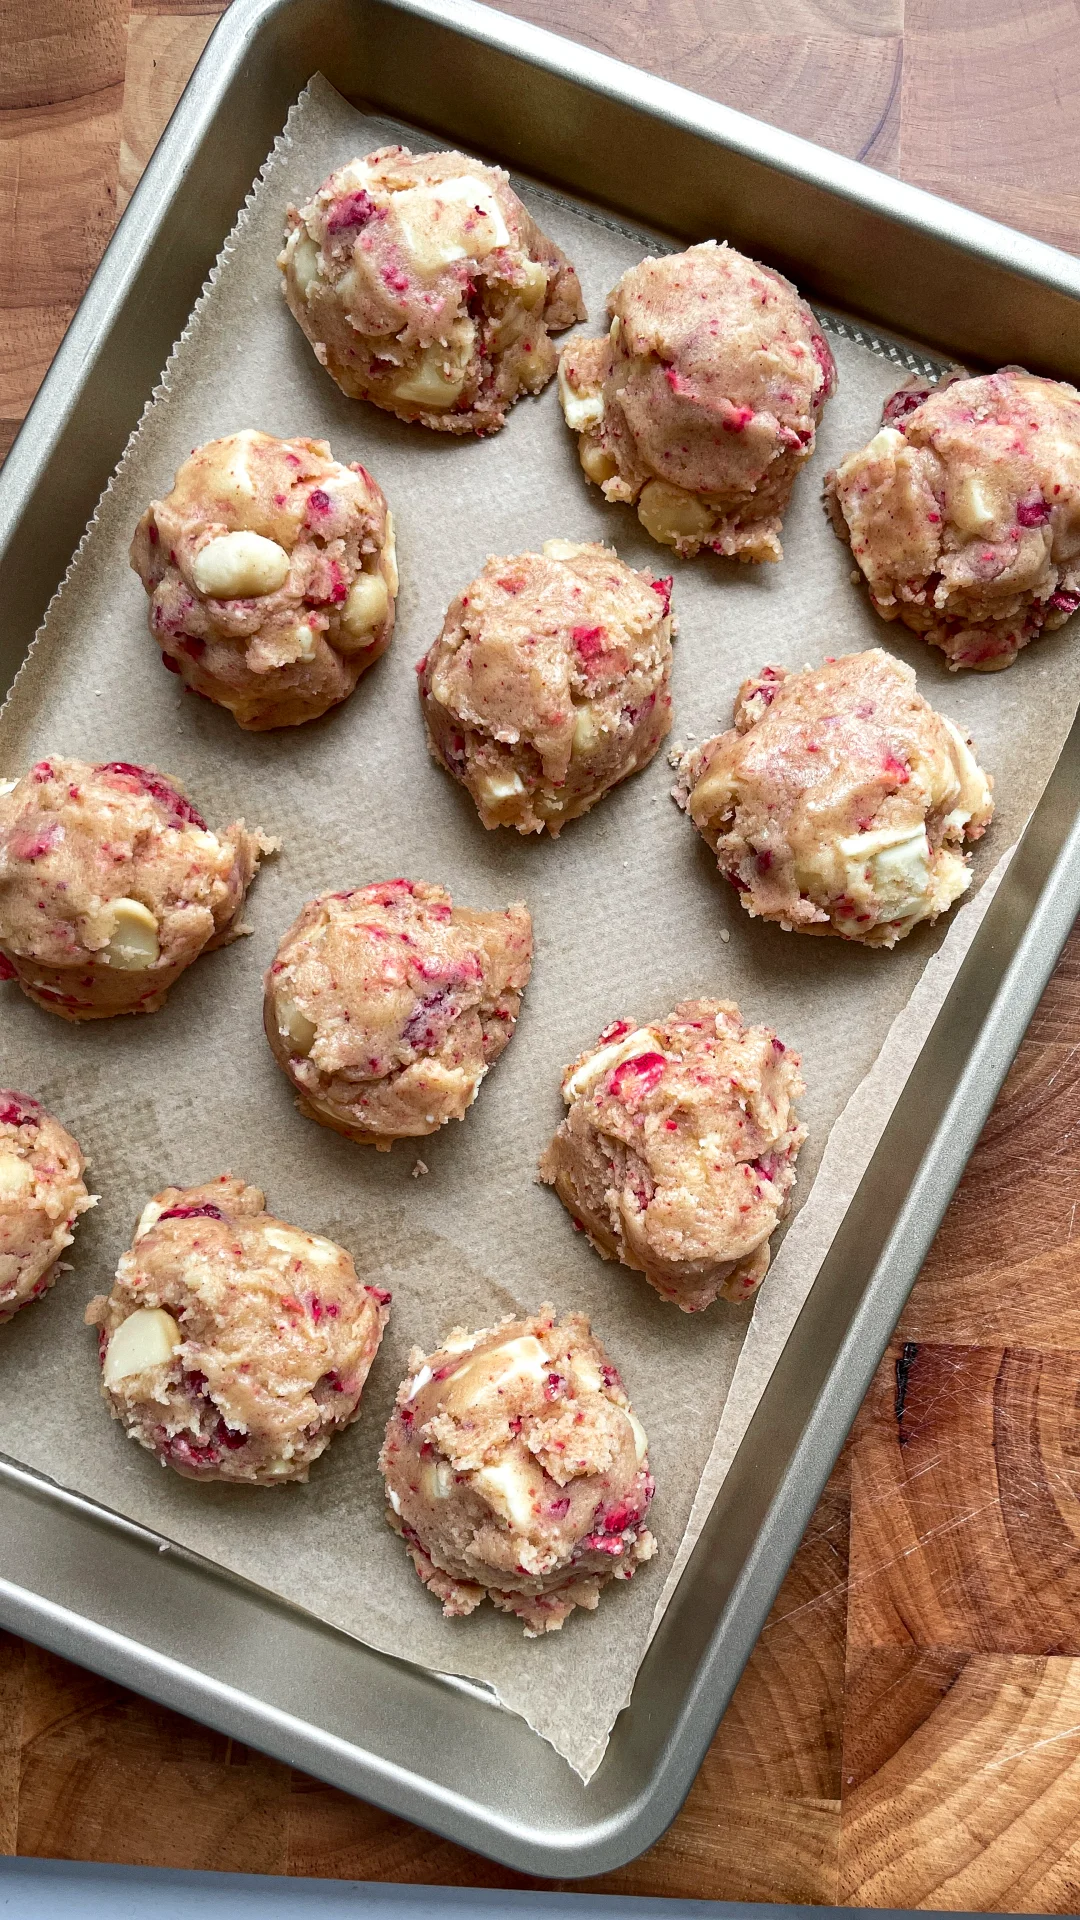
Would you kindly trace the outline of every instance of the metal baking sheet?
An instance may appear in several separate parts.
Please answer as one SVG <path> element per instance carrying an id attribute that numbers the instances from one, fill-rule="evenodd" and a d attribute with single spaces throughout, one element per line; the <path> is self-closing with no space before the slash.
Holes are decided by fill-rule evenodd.
<path id="1" fill-rule="evenodd" d="M 643 1669 L 606 1761 L 587 1793 L 520 1723 L 494 1711 L 481 1688 L 425 1674 L 367 1650 L 183 1554 L 158 1554 L 158 1540 L 10 1467 L 0 1487 L 3 1618 L 30 1636 L 515 1865 L 559 1875 L 602 1871 L 647 1846 L 679 1806 L 984 1115 L 1077 906 L 1075 747 L 1070 741 L 770 1385 Z M 718 230 L 789 267 L 807 291 L 833 300 L 852 259 L 834 248 L 837 231 L 853 221 L 867 265 L 856 306 L 880 324 L 917 331 L 956 356 L 1012 359 L 1072 374 L 1064 349 L 1064 304 L 1080 291 L 1077 263 L 717 107 L 477 8 L 238 3 L 219 29 L 96 280 L 0 482 L 0 523 L 23 521 L 6 551 L 9 665 L 16 666 L 113 460 L 109 435 L 125 438 L 254 171 L 315 57 L 341 90 L 676 234 Z M 109 365 L 135 365 L 161 316 L 149 288 L 168 244 L 165 339 L 144 388 L 118 392 Z M 890 305 L 889 252 L 909 257 L 927 297 Z M 51 574 L 31 536 L 47 500 L 54 524 Z M 795 234 L 787 223 L 785 185 L 817 220 Z M 1016 323 L 1007 341 L 981 326 L 994 300 Z M 603 176 L 617 120 L 626 162 L 616 184 Z M 237 170 L 223 202 L 205 156 Z M 680 151 L 684 174 L 669 161 L 655 177 L 640 159 Z M 966 289 L 955 326 L 939 293 Z M 67 543 L 57 560 L 56 519 Z"/>

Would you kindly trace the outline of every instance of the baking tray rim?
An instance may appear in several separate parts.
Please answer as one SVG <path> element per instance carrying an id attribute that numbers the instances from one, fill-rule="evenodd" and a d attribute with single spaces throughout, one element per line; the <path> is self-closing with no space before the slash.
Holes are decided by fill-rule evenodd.
<path id="1" fill-rule="evenodd" d="M 1074 818 L 980 1029 L 978 1042 L 929 1143 L 882 1253 L 862 1288 L 862 1306 L 829 1367 L 827 1383 L 791 1454 L 755 1543 L 717 1619 L 689 1690 L 681 1731 L 657 1752 L 647 1787 L 609 1818 L 554 1837 L 540 1827 L 512 1835 L 493 1807 L 470 1805 L 418 1776 L 237 1690 L 9 1581 L 0 1582 L 0 1621 L 115 1678 L 133 1675 L 140 1690 L 175 1705 L 187 1700 L 200 1719 L 250 1739 L 253 1723 L 266 1730 L 254 1743 L 285 1758 L 306 1733 L 325 1743 L 324 1765 L 308 1751 L 299 1764 L 523 1870 L 576 1876 L 604 1871 L 633 1857 L 659 1835 L 681 1803 L 918 1269 L 921 1259 L 1080 905 L 1080 825 Z M 835 193 L 1028 278 L 1080 298 L 1080 260 L 619 62 L 465 0 L 381 0 L 379 4 L 460 33 L 667 121 L 687 126 L 713 142 Z M 18 527 L 19 510 L 77 396 L 93 377 L 96 351 L 183 183 L 187 164 L 243 60 L 272 19 L 295 6 L 298 0 L 236 0 L 218 25 L 73 321 L 0 476 L 0 554 Z M 735 1642 L 736 1669 L 716 1684 L 716 1667 Z M 944 1019 L 964 980 L 970 955 L 939 1018 Z M 331 1748 L 348 1748 L 346 1773 L 332 1761 Z M 1076 730 L 1057 764 L 1077 756 Z M 1028 829 L 1047 811 L 1045 795 Z"/>

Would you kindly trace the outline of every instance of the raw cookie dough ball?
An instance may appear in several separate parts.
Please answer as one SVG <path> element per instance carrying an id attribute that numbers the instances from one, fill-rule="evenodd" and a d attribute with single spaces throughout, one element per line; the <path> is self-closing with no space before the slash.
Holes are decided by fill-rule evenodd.
<path id="1" fill-rule="evenodd" d="M 103 1397 L 130 1437 L 188 1478 L 265 1485 L 307 1480 L 310 1466 L 358 1413 L 361 1394 L 388 1319 L 390 1294 L 362 1284 L 349 1254 L 334 1242 L 286 1225 L 265 1212 L 263 1192 L 227 1175 L 193 1189 L 166 1188 L 146 1204 L 130 1251 L 121 1256 L 112 1292 L 89 1303 L 85 1322 L 98 1327 Z"/>
<path id="2" fill-rule="evenodd" d="M 487 1597 L 524 1621 L 528 1637 L 559 1629 L 576 1606 L 595 1610 L 601 1589 L 613 1578 L 627 1580 L 657 1549 L 644 1523 L 654 1490 L 644 1430 L 631 1408 L 620 1377 L 582 1314 L 569 1314 L 560 1322 L 546 1305 L 537 1316 L 472 1333 L 456 1328 L 435 1354 L 413 1349 L 380 1457 L 388 1502 L 387 1521 L 404 1538 L 420 1580 L 441 1600 L 446 1617 L 468 1615 Z"/>
<path id="3" fill-rule="evenodd" d="M 945 652 L 953 669 L 997 670 L 1011 665 L 1019 651 L 1046 630 L 1058 629 L 1080 605 L 1080 395 L 1072 386 L 1010 367 L 988 376 L 949 378 L 932 391 L 924 383 L 899 390 L 884 406 L 885 425 L 864 448 L 846 458 L 826 480 L 826 497 L 836 529 L 850 546 L 869 587 L 874 608 L 887 620 L 899 620 Z"/>
<path id="4" fill-rule="evenodd" d="M 779 560 L 781 523 L 797 471 L 813 452 L 817 425 L 837 379 L 832 355 L 810 309 L 786 278 L 711 240 L 674 256 L 648 258 L 625 274 L 609 296 L 610 333 L 599 339 L 576 338 L 562 350 L 559 369 L 562 404 L 568 425 L 578 433 L 581 467 L 611 501 L 636 502 L 639 518 L 652 538 L 689 557 L 704 548 L 745 561 Z"/>
<path id="5" fill-rule="evenodd" d="M 451 1119 L 464 1119 L 488 1070 L 511 1039 L 532 962 L 531 918 L 521 902 L 499 912 L 456 907 L 444 887 L 401 879 L 325 894 L 307 904 L 283 939 L 264 981 L 264 1024 L 271 1051 L 299 1093 L 300 1112 L 360 1143 L 389 1151 L 395 1140 L 430 1135 Z"/>
<path id="6" fill-rule="evenodd" d="M 703 999 L 680 1003 L 668 1017 L 641 1027 L 618 1019 L 565 1072 L 562 1091 L 568 1111 L 540 1162 L 540 1177 L 553 1187 L 599 1253 L 643 1274 L 656 1291 L 688 1313 L 705 1309 L 719 1296 L 738 1303 L 752 1296 L 769 1267 L 769 1238 L 788 1209 L 798 1152 L 807 1134 L 793 1107 L 804 1091 L 799 1057 L 764 1027 L 744 1027 L 736 1004 Z"/>
<path id="7" fill-rule="evenodd" d="M 56 1282 L 60 1269 L 59 1255 L 72 1241 L 76 1218 L 97 1203 L 82 1181 L 86 1163 L 76 1141 L 35 1099 L 8 1089 L 0 1089 L 0 1324 L 8 1320 L 28 1301 L 39 1298 Z"/>
<path id="8" fill-rule="evenodd" d="M 276 438 L 250 429 L 198 447 L 177 471 L 171 493 L 147 507 L 132 541 L 131 562 L 150 597 L 149 628 L 166 664 L 191 689 L 230 711 L 243 729 L 258 730 L 301 724 L 322 714 L 351 695 L 362 673 L 386 650 L 392 635 L 398 579 L 392 518 L 381 490 L 363 466 L 336 462 L 326 441 Z"/>
<path id="9" fill-rule="evenodd" d="M 503 426 L 507 411 L 523 392 L 538 393 L 556 372 L 556 352 L 549 335 L 585 317 L 577 276 L 559 248 L 541 231 L 509 185 L 507 173 L 456 152 L 414 154 L 393 145 L 351 162 L 331 175 L 304 208 L 289 208 L 287 242 L 280 257 L 286 300 L 320 361 L 347 396 L 365 399 L 405 420 L 450 433 L 490 433 Z"/>
<path id="10" fill-rule="evenodd" d="M 440 637 L 417 667 L 430 751 L 435 759 L 469 790 L 485 827 L 512 826 L 522 833 L 548 831 L 554 838 L 566 822 L 588 811 L 611 787 L 648 764 L 670 727 L 671 581 L 632 571 L 606 546 L 550 540 L 542 553 L 490 558 L 480 574 L 450 606 Z"/>
<path id="11" fill-rule="evenodd" d="M 276 844 L 238 822 L 215 834 L 172 778 L 124 761 L 94 765 L 55 756 L 37 763 L 20 781 L 0 783 L 0 978 L 14 978 L 35 1003 L 72 1021 L 158 1010 L 175 980 L 202 952 L 237 938 L 245 894 L 261 859 Z"/>
<path id="12" fill-rule="evenodd" d="M 908 666 L 878 648 L 796 672 L 768 667 L 744 683 L 735 702 L 733 728 L 684 755 L 675 796 L 714 851 L 721 871 L 736 887 L 746 911 L 801 931 L 833 934 L 870 946 L 892 947 L 922 921 L 933 921 L 967 890 L 971 876 L 962 848 L 982 835 L 992 816 L 991 779 L 977 764 L 969 739 L 917 693 L 915 674 Z"/>

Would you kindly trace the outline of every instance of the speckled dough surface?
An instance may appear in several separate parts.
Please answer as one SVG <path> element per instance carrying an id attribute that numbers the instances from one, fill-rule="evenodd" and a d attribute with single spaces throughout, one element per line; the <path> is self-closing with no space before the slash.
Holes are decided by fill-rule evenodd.
<path id="1" fill-rule="evenodd" d="M 256 730 L 299 724 L 322 714 L 351 694 L 361 674 L 386 650 L 392 635 L 398 580 L 392 518 L 381 490 L 363 466 L 335 461 L 325 440 L 279 438 L 250 429 L 196 448 L 178 469 L 171 492 L 145 509 L 132 542 L 131 563 L 150 597 L 149 626 L 165 665 L 191 688 L 229 710 L 244 729 Z"/>
<path id="2" fill-rule="evenodd" d="M 522 393 L 537 393 L 556 372 L 556 351 L 549 335 L 585 317 L 576 273 L 559 248 L 543 233 L 509 185 L 508 174 L 457 152 L 413 154 L 405 147 L 390 145 L 336 170 L 301 209 L 289 209 L 286 245 L 280 258 L 286 300 L 322 364 L 347 396 L 366 399 L 408 421 L 450 433 L 489 433 L 503 425 L 507 411 Z"/>
<path id="3" fill-rule="evenodd" d="M 61 1265 L 59 1256 L 72 1242 L 74 1225 L 79 1215 L 96 1204 L 82 1180 L 86 1163 L 78 1145 L 65 1128 L 32 1097 L 0 1087 L 0 1323 L 10 1320 L 20 1307 L 41 1297 L 57 1280 Z"/>
<path id="4" fill-rule="evenodd" d="M 636 502 L 639 518 L 651 537 L 688 557 L 705 548 L 746 561 L 779 560 L 781 523 L 798 469 L 813 453 L 817 424 L 837 379 L 832 354 L 809 307 L 781 274 L 710 240 L 676 255 L 647 259 L 624 274 L 609 296 L 610 333 L 598 339 L 574 338 L 560 356 L 560 391 L 567 424 L 580 433 L 579 456 L 585 473 L 611 501 Z"/>
<path id="5" fill-rule="evenodd" d="M 215 834 L 172 777 L 120 760 L 97 765 L 55 756 L 37 763 L 21 780 L 0 784 L 0 978 L 14 978 L 35 1003 L 72 1021 L 158 1010 L 173 982 L 202 952 L 237 937 L 245 894 L 261 858 L 275 844 L 237 822 Z"/>
<path id="6" fill-rule="evenodd" d="M 541 1178 L 552 1186 L 599 1253 L 643 1274 L 651 1286 L 686 1312 L 702 1311 L 718 1297 L 741 1303 L 753 1294 L 769 1268 L 769 1239 L 789 1204 L 798 1152 L 807 1134 L 793 1108 L 804 1091 L 799 1060 L 767 1027 L 744 1027 L 737 1005 L 704 999 L 680 1003 L 667 1018 L 642 1026 L 618 1019 L 565 1072 L 562 1092 L 568 1111 L 540 1162 Z"/>
<path id="7" fill-rule="evenodd" d="M 1018 652 L 1043 632 L 1059 628 L 1080 605 L 1080 394 L 1069 385 L 1009 367 L 989 376 L 945 378 L 936 388 L 912 383 L 885 402 L 883 429 L 862 449 L 848 456 L 826 479 L 826 496 L 837 531 L 849 542 L 877 610 L 886 620 L 898 619 L 946 653 L 951 666 L 990 671 L 1011 666 Z"/>
<path id="8" fill-rule="evenodd" d="M 463 1119 L 478 1094 L 483 1078 L 512 1036 L 532 962 L 532 920 L 521 902 L 499 912 L 457 907 L 442 886 L 397 879 L 320 896 L 306 905 L 283 939 L 264 980 L 264 1025 L 273 1053 L 298 1092 L 301 1112 L 361 1143 L 388 1149 L 396 1139 L 430 1135 L 451 1119 Z"/>
<path id="9" fill-rule="evenodd" d="M 720 871 L 734 884 L 746 911 L 807 933 L 834 933 L 866 945 L 892 947 L 922 921 L 933 921 L 968 889 L 971 874 L 962 849 L 982 835 L 992 816 L 991 779 L 978 765 L 969 739 L 917 693 L 914 670 L 879 648 L 795 672 L 768 667 L 743 684 L 735 703 L 732 728 L 684 756 L 675 796 L 716 853 Z"/>
<path id="10" fill-rule="evenodd" d="M 419 688 L 431 754 L 471 793 L 485 827 L 510 826 L 523 833 L 548 831 L 554 838 L 566 822 L 587 812 L 611 787 L 648 764 L 671 725 L 671 581 L 631 570 L 609 547 L 551 539 L 540 552 L 492 558 L 448 610 L 440 637 L 418 665 Z"/>
<path id="11" fill-rule="evenodd" d="M 595 1610 L 601 1590 L 613 1579 L 628 1580 L 655 1552 L 655 1541 L 644 1525 L 653 1493 L 646 1434 L 629 1404 L 621 1379 L 583 1314 L 569 1314 L 560 1322 L 548 1306 L 536 1316 L 472 1333 L 457 1328 L 432 1355 L 414 1348 L 380 1456 L 391 1526 L 403 1536 L 417 1573 L 451 1617 L 471 1614 L 486 1596 L 500 1609 L 518 1615 L 530 1637 L 559 1629 L 576 1606 Z"/>
<path id="12" fill-rule="evenodd" d="M 360 1282 L 350 1255 L 334 1242 L 292 1227 L 266 1213 L 263 1192 L 227 1174 L 200 1187 L 162 1190 L 144 1208 L 131 1250 L 121 1257 L 112 1291 L 90 1302 L 85 1322 L 98 1327 L 103 1397 L 130 1437 L 187 1478 L 265 1485 L 307 1480 L 310 1466 L 359 1411 L 361 1394 L 388 1319 L 390 1294 Z"/>

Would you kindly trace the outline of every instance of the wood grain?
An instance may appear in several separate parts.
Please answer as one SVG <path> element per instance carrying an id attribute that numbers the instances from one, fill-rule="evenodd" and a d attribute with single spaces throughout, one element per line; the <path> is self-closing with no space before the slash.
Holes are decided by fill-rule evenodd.
<path id="1" fill-rule="evenodd" d="M 641 1860 L 591 1885 L 611 1893 L 1066 1913 L 1080 1903 L 1080 944 L 1074 935 L 1036 1016 L 834 1475 L 681 1815 Z M 509 10 L 1060 243 L 1080 250 L 1080 44 L 1067 0 L 520 0 Z M 505 1887 L 534 1884 L 0 1634 L 0 1851 L 197 1867 Z M 0 266 L 0 452 L 15 429 L 218 14 L 217 0 L 2 0 L 0 15 L 0 198 L 7 241 Z"/>

